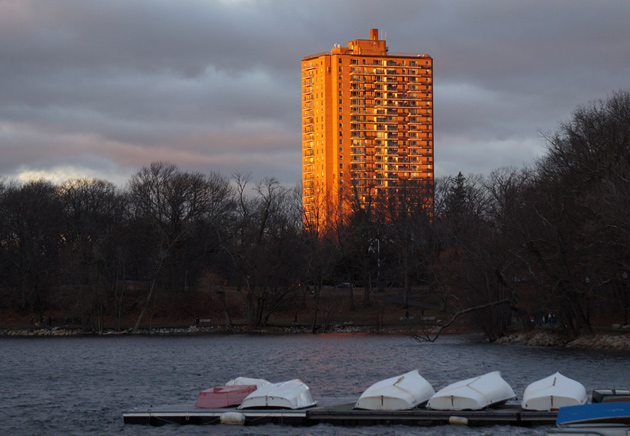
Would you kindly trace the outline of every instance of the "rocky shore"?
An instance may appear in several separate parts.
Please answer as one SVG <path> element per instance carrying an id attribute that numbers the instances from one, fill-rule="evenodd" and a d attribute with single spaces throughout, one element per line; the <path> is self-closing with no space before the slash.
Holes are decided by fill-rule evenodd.
<path id="1" fill-rule="evenodd" d="M 630 350 L 630 331 L 625 330 L 582 336 L 574 340 L 570 340 L 565 336 L 559 333 L 551 331 L 534 330 L 526 332 L 517 332 L 498 339 L 495 343 L 499 344 L 514 345 L 520 345 L 544 347 L 564 347 L 568 348 L 601 349 Z"/>

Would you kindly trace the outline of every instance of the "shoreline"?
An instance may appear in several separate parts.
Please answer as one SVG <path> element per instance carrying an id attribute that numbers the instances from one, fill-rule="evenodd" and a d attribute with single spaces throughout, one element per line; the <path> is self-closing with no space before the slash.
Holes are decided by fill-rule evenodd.
<path id="1" fill-rule="evenodd" d="M 564 335 L 558 332 L 537 330 L 514 332 L 499 339 L 494 343 L 506 345 L 517 345 L 543 347 L 558 347 L 580 349 L 587 349 L 610 350 L 630 351 L 630 332 L 627 328 L 610 331 L 605 333 L 597 332 L 591 335 L 585 335 L 571 340 Z"/>
<path id="2" fill-rule="evenodd" d="M 193 325 L 189 326 L 146 328 L 140 329 L 134 333 L 129 330 L 117 331 L 113 329 L 106 329 L 101 333 L 85 332 L 78 328 L 52 327 L 54 328 L 0 328 L 0 338 L 12 337 L 16 338 L 33 337 L 80 337 L 133 336 L 185 336 L 219 334 L 311 334 L 310 328 L 305 326 L 272 327 L 253 329 L 246 326 L 240 326 L 229 328 L 222 326 L 200 326 Z M 493 343 L 501 345 L 515 345 L 541 347 L 552 347 L 630 351 L 630 331 L 626 329 L 619 329 L 614 331 L 584 336 L 571 340 L 560 333 L 544 330 L 519 331 L 510 333 Z M 415 335 L 421 333 L 408 326 L 390 326 L 379 328 L 368 326 L 336 325 L 317 332 L 316 334 L 397 335 Z M 456 331 L 442 334 L 461 334 L 482 333 Z"/>
<path id="3" fill-rule="evenodd" d="M 298 326 L 280 327 L 276 326 L 261 328 L 252 328 L 248 326 L 236 326 L 232 327 L 218 326 L 201 326 L 191 325 L 189 326 L 181 326 L 159 327 L 148 329 L 144 327 L 132 333 L 130 329 L 121 330 L 107 329 L 100 333 L 96 332 L 86 332 L 79 328 L 59 327 L 48 328 L 44 327 L 20 328 L 0 328 L 0 337 L 57 337 L 80 336 L 88 337 L 113 336 L 180 336 L 222 334 L 312 334 L 309 326 Z M 416 331 L 406 326 L 391 326 L 379 328 L 368 326 L 356 326 L 349 324 L 329 326 L 325 329 L 318 330 L 315 334 L 391 334 L 412 335 Z"/>

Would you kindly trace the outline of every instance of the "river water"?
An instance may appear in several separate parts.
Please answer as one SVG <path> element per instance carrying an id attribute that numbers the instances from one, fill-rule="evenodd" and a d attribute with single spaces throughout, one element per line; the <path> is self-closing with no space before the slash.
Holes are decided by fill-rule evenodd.
<path id="1" fill-rule="evenodd" d="M 189 337 L 146 337 L 134 336 L 43 338 L 0 338 L 0 435 L 7 435 L 222 435 L 546 435 L 546 427 L 521 428 L 502 426 L 473 428 L 448 426 L 422 428 L 401 426 L 339 427 L 324 425 L 302 428 L 268 425 L 254 427 L 169 425 L 161 427 L 123 424 L 122 413 L 133 408 L 173 404 L 194 404 L 199 391 L 225 382 L 238 376 L 262 378 L 275 382 L 298 378 L 310 385 L 314 398 L 335 397 L 358 397 L 363 390 L 376 381 L 416 369 L 438 389 L 452 382 L 498 369 L 520 397 L 527 384 L 557 371 L 584 384 L 587 390 L 606 387 L 630 387 L 630 352 L 558 349 L 484 344 L 476 335 L 449 335 L 440 337 L 436 343 L 418 343 L 408 336 L 342 335 L 209 335 Z"/>

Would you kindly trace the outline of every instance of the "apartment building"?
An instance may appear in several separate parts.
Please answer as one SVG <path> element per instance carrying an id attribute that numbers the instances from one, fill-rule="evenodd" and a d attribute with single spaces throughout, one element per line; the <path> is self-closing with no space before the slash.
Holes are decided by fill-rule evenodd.
<path id="1" fill-rule="evenodd" d="M 412 193 L 423 198 L 424 207 L 431 208 L 433 197 L 433 77 L 432 58 L 426 54 L 389 53 L 385 38 L 380 39 L 378 29 L 370 29 L 370 39 L 357 39 L 349 42 L 347 47 L 336 45 L 328 52 L 306 56 L 302 61 L 302 160 L 304 225 L 321 229 L 361 208 L 371 207 L 375 204 L 401 204 Z"/>

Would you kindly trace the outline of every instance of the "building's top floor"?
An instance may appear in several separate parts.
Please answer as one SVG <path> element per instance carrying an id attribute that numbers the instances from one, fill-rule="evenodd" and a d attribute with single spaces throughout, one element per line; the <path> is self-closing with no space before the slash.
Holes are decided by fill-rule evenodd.
<path id="1" fill-rule="evenodd" d="M 348 47 L 343 47 L 337 44 L 332 49 L 330 52 L 319 53 L 314 55 L 307 56 L 302 60 L 304 61 L 329 55 L 348 55 L 367 56 L 390 57 L 413 57 L 430 58 L 430 56 L 426 54 L 404 54 L 400 53 L 392 54 L 388 54 L 388 50 L 385 39 L 379 39 L 379 34 L 378 29 L 370 29 L 370 40 L 358 39 L 348 42 Z"/>
<path id="2" fill-rule="evenodd" d="M 387 55 L 386 40 L 379 40 L 378 29 L 370 29 L 370 40 L 358 39 L 353 41 L 349 41 L 348 47 L 343 47 L 339 46 L 335 47 L 331 50 L 331 54 L 341 54 L 364 55 L 370 55 L 383 56 Z"/>

